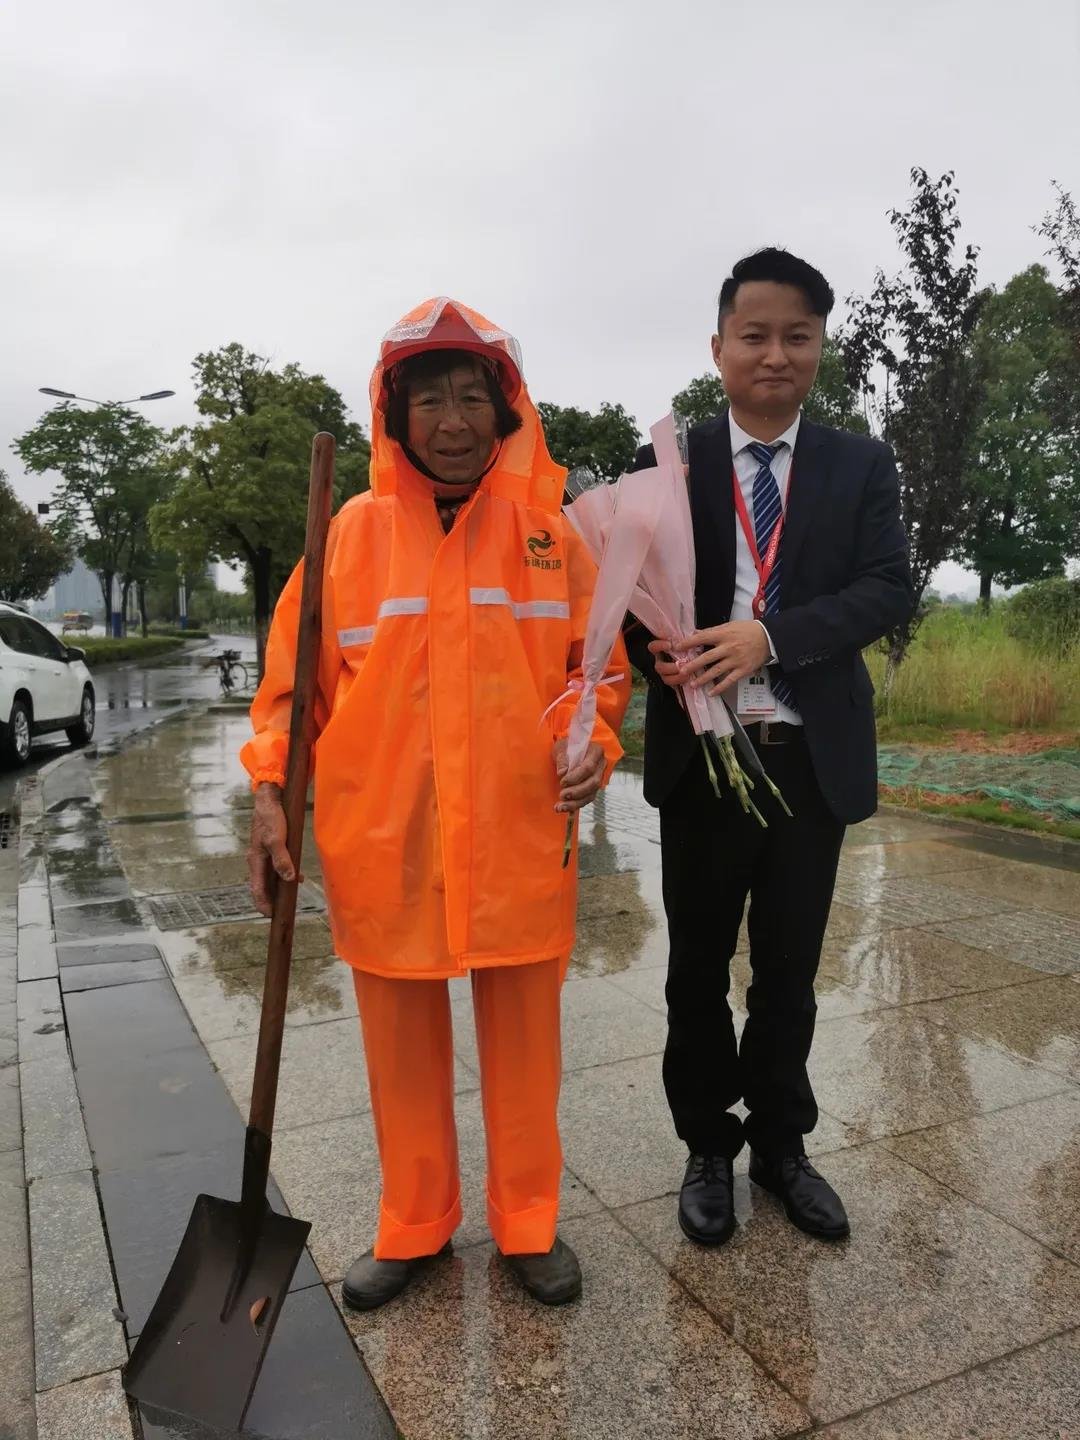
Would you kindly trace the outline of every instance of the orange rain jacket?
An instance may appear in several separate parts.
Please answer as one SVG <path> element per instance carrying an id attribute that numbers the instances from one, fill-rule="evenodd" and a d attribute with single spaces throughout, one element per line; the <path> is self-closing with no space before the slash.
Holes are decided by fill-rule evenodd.
<path id="1" fill-rule="evenodd" d="M 559 792 L 551 745 L 567 731 L 574 701 L 563 699 L 544 723 L 540 718 L 578 676 L 596 568 L 560 509 L 565 473 L 548 454 L 539 417 L 517 372 L 517 346 L 482 317 L 451 301 L 427 302 L 406 316 L 384 344 L 372 381 L 371 491 L 347 502 L 331 523 L 327 553 L 317 713 L 314 826 L 337 953 L 355 968 L 390 977 L 441 978 L 476 968 L 568 957 L 573 945 L 577 887 L 576 860 L 562 867 L 567 816 L 554 811 Z M 472 350 L 512 357 L 499 372 L 525 424 L 503 444 L 497 460 L 445 536 L 429 484 L 385 433 L 383 369 L 400 356 L 400 337 L 424 334 L 436 346 L 441 326 L 464 321 L 479 338 Z M 254 735 L 240 755 L 254 782 L 284 780 L 301 578 L 298 565 L 278 602 L 267 648 L 265 675 L 251 708 Z M 608 759 L 607 777 L 622 752 L 616 735 L 629 697 L 629 669 L 620 642 L 599 692 L 595 737 Z"/>

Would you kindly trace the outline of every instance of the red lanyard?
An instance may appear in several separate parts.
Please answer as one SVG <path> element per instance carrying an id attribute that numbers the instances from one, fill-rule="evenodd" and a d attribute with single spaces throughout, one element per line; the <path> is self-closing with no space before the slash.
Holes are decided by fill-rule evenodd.
<path id="1" fill-rule="evenodd" d="M 737 473 L 733 466 L 733 487 L 735 507 L 758 577 L 758 586 L 752 605 L 753 614 L 757 618 L 765 617 L 766 610 L 766 599 L 765 592 L 776 563 L 786 516 L 786 506 L 782 507 L 781 514 L 771 534 L 764 558 L 759 555 L 755 536 Z M 791 475 L 789 470 L 788 486 L 790 491 Z"/>

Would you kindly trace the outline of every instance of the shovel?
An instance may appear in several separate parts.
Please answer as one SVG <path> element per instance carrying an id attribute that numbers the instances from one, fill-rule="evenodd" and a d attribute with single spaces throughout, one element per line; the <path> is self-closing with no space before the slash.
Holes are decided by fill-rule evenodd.
<path id="1" fill-rule="evenodd" d="M 198 1195 L 181 1246 L 124 1371 L 124 1388 L 140 1405 L 183 1415 L 219 1430 L 234 1431 L 241 1427 L 270 1341 L 311 1224 L 270 1210 L 266 1194 L 299 879 L 276 882 L 250 1111 L 245 1141 L 240 1202 Z M 332 501 L 335 443 L 331 434 L 319 433 L 313 442 L 302 592 L 284 801 L 289 855 L 299 878 L 314 721 L 314 707 L 320 646 L 323 562 Z"/>

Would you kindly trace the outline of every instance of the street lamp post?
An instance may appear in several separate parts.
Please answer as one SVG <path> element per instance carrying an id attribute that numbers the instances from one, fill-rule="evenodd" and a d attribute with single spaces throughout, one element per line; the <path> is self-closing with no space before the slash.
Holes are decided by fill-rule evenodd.
<path id="1" fill-rule="evenodd" d="M 169 389 L 160 390 L 143 394 L 124 401 L 102 401 L 96 400 L 52 387 L 39 387 L 39 393 L 66 400 L 73 400 L 103 408 L 118 409 L 131 404 L 172 397 L 176 392 Z M 110 627 L 113 638 L 122 638 L 124 618 L 121 611 L 120 587 L 118 577 L 114 576 L 110 601 Z"/>

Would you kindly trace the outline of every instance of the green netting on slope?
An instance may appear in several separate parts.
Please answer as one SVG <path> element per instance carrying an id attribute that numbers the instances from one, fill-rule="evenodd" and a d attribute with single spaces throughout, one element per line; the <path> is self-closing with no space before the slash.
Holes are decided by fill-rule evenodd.
<path id="1" fill-rule="evenodd" d="M 1080 818 L 1080 750 L 1068 748 L 1054 749 L 1028 755 L 962 753 L 902 745 L 879 748 L 879 778 L 882 784 L 899 787 L 910 786 L 944 794 L 979 794 L 1062 819 Z"/>

